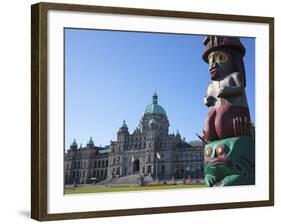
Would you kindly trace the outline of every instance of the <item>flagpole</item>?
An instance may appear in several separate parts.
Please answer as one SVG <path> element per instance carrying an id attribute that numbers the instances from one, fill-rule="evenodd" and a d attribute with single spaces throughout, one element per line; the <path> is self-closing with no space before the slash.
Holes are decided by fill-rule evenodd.
<path id="1" fill-rule="evenodd" d="M 156 156 L 156 183 L 158 183 L 157 176 L 157 153 Z"/>
<path id="2" fill-rule="evenodd" d="M 131 169 L 130 182 L 130 186 L 132 185 L 131 181 L 132 182 L 131 180 L 133 172 L 133 168 L 134 156 L 132 156 L 131 163 Z"/>
<path id="3" fill-rule="evenodd" d="M 156 170 L 155 168 L 156 172 L 156 182 L 158 183 L 158 175 L 157 174 L 158 174 L 157 170 L 158 172 L 158 167 L 157 160 L 159 159 L 160 161 L 161 157 L 160 155 L 157 151 L 156 156 Z"/>

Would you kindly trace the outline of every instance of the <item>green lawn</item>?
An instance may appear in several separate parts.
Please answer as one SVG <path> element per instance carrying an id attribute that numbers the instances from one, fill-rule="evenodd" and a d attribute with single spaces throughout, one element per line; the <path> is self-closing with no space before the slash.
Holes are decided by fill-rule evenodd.
<path id="1" fill-rule="evenodd" d="M 65 189 L 65 194 L 72 194 L 91 193 L 112 192 L 116 192 L 133 191 L 153 190 L 177 189 L 190 188 L 206 187 L 206 185 L 202 184 L 192 184 L 186 185 L 180 184 L 178 185 L 172 185 L 152 186 L 134 186 L 114 187 L 94 187 L 96 186 L 90 187 L 83 187 L 69 188 Z"/>

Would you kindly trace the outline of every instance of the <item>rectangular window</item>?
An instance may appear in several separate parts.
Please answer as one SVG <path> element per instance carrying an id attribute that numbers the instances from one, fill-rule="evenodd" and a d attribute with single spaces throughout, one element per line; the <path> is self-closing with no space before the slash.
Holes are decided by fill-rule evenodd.
<path id="1" fill-rule="evenodd" d="M 145 174 L 145 166 L 142 166 L 142 173 Z"/>
<path id="2" fill-rule="evenodd" d="M 150 164 L 147 168 L 147 173 L 150 174 L 151 174 L 151 168 Z"/>
<path id="3" fill-rule="evenodd" d="M 116 175 L 120 175 L 120 167 L 118 167 L 116 171 Z"/>
<path id="4" fill-rule="evenodd" d="M 165 174 L 165 166 L 163 164 L 161 167 L 161 173 L 162 175 Z"/>
<path id="5" fill-rule="evenodd" d="M 124 175 L 127 175 L 127 167 L 125 167 L 124 170 Z"/>

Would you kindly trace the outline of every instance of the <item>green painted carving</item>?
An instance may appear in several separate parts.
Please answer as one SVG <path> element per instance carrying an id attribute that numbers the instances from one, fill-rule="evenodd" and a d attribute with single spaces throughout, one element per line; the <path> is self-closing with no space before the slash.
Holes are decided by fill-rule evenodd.
<path id="1" fill-rule="evenodd" d="M 246 136 L 241 136 L 239 137 L 235 137 L 218 140 L 205 145 L 205 181 L 208 186 L 224 186 L 247 185 L 255 185 L 255 145 L 252 137 Z"/>

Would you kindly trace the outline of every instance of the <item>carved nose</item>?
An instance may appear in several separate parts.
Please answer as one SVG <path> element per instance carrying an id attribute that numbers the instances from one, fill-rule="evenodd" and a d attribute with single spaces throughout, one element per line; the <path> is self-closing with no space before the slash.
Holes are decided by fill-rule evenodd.
<path id="1" fill-rule="evenodd" d="M 214 62 L 210 64 L 209 67 L 209 71 L 213 69 L 218 68 L 218 63 L 216 62 Z"/>

